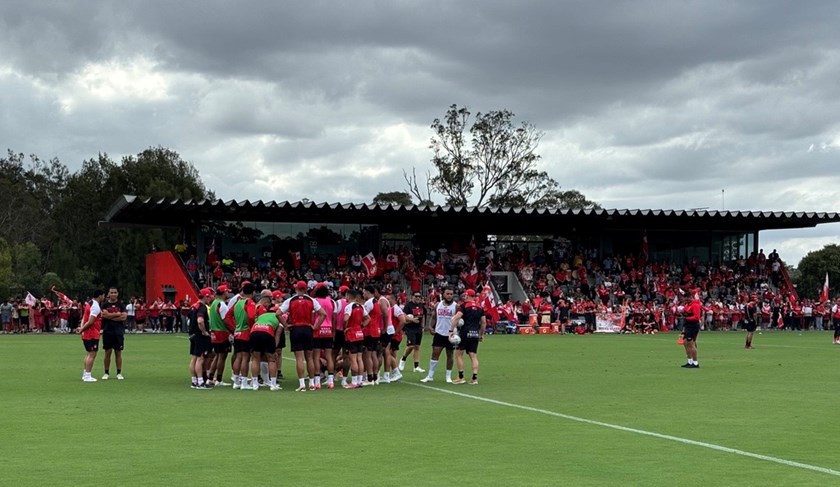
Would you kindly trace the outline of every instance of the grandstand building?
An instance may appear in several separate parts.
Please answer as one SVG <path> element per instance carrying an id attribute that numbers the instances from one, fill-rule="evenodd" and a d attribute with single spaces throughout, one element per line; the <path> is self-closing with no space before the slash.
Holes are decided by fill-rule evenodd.
<path id="1" fill-rule="evenodd" d="M 601 255 L 647 253 L 650 260 L 681 261 L 694 258 L 707 262 L 725 262 L 760 250 L 759 232 L 763 230 L 803 228 L 840 221 L 839 213 L 632 209 L 605 209 L 589 210 L 385 205 L 299 202 L 160 200 L 124 195 L 114 203 L 104 219 L 105 225 L 139 227 L 176 227 L 193 236 L 198 253 L 203 255 L 212 244 L 217 256 L 231 256 L 236 260 L 288 258 L 289 252 L 300 252 L 304 261 L 311 255 L 377 251 L 384 245 L 394 248 L 402 246 L 434 249 L 442 245 L 466 247 L 471 240 L 500 247 L 513 244 L 528 246 L 532 252 L 559 237 L 598 250 Z M 156 276 L 167 263 L 147 259 L 147 288 L 150 296 L 157 295 L 161 280 L 174 281 L 172 275 Z"/>

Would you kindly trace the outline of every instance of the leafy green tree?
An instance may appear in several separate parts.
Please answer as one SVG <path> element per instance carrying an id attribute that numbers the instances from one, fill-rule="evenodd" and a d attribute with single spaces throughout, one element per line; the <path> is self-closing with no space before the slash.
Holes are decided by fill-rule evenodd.
<path id="1" fill-rule="evenodd" d="M 380 192 L 372 200 L 373 204 L 379 204 L 383 205 L 392 204 L 396 205 L 409 206 L 413 204 L 411 196 L 409 192 L 401 191 L 394 191 L 392 192 Z"/>
<path id="2" fill-rule="evenodd" d="M 11 249 L 5 239 L 0 238 L 0 300 L 4 300 L 10 297 L 6 295 L 14 285 L 15 280 L 12 265 L 12 256 Z"/>
<path id="3" fill-rule="evenodd" d="M 38 292 L 43 296 L 48 296 L 50 293 L 50 289 L 54 286 L 59 290 L 65 290 L 65 283 L 56 273 L 52 272 L 46 272 L 42 277 L 38 288 Z"/>
<path id="4" fill-rule="evenodd" d="M 818 298 L 824 284 L 826 273 L 828 273 L 832 296 L 839 295 L 836 290 L 840 289 L 840 247 L 836 244 L 829 244 L 818 250 L 810 252 L 801 259 L 797 267 L 798 273 L 798 280 L 796 278 L 797 292 L 801 298 Z"/>
<path id="5" fill-rule="evenodd" d="M 432 163 L 436 172 L 428 178 L 427 184 L 444 197 L 446 204 L 454 206 L 469 206 L 472 201 L 476 207 L 530 206 L 539 207 L 598 208 L 597 203 L 587 200 L 579 191 L 563 191 L 558 183 L 545 172 L 538 169 L 539 155 L 536 151 L 544 134 L 527 121 L 515 125 L 513 112 L 500 110 L 476 114 L 473 120 L 468 109 L 452 104 L 443 119 L 435 119 L 431 126 L 433 133 L 430 146 L 433 152 Z M 431 198 L 422 194 L 416 172 L 410 176 L 404 173 L 410 192 L 420 200 Z"/>
<path id="6" fill-rule="evenodd" d="M 38 292 L 43 271 L 42 266 L 42 258 L 40 249 L 32 242 L 15 245 L 12 250 L 12 266 L 17 286 L 29 291 Z"/>

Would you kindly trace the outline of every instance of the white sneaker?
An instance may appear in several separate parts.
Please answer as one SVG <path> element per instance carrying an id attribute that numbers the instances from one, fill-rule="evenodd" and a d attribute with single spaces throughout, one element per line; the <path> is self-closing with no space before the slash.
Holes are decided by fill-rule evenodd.
<path id="1" fill-rule="evenodd" d="M 238 382 L 234 382 L 232 388 L 232 389 L 236 390 L 240 389 L 240 384 Z"/>
<path id="2" fill-rule="evenodd" d="M 447 377 L 449 378 L 446 378 L 446 383 L 451 383 L 449 384 L 453 383 L 453 379 L 452 381 L 451 377 Z"/>
<path id="3" fill-rule="evenodd" d="M 109 378 L 109 373 L 108 375 L 107 373 L 102 376 L 102 380 L 108 380 Z"/>
<path id="4" fill-rule="evenodd" d="M 270 386 L 270 391 L 279 391 L 283 389 L 280 386 L 276 385 L 272 386 Z"/>
<path id="5" fill-rule="evenodd" d="M 255 390 L 253 391 L 259 390 L 260 386 L 259 384 L 252 384 L 250 388 L 251 390 Z"/>
<path id="6" fill-rule="evenodd" d="M 116 377 L 117 379 L 118 380 L 124 380 L 124 376 L 120 373 L 119 374 L 118 373 Z"/>
<path id="7" fill-rule="evenodd" d="M 391 382 L 395 382 L 400 380 L 402 378 L 402 374 L 398 373 L 396 375 L 392 375 L 391 380 Z"/>
<path id="8" fill-rule="evenodd" d="M 433 380 L 433 378 L 428 376 L 424 378 L 419 381 L 425 383 L 429 382 L 432 382 Z"/>
<path id="9" fill-rule="evenodd" d="M 389 379 L 381 378 L 383 379 L 378 379 L 376 383 L 378 384 L 382 383 L 383 384 L 389 384 L 391 381 L 390 377 Z"/>
<path id="10" fill-rule="evenodd" d="M 413 371 L 419 373 L 423 373 L 427 371 L 425 370 L 420 367 L 415 367 L 413 370 Z"/>
<path id="11" fill-rule="evenodd" d="M 216 386 L 221 387 L 226 387 L 231 386 L 231 384 L 223 381 L 221 381 L 216 383 Z"/>
<path id="12" fill-rule="evenodd" d="M 403 371 L 405 367 L 405 361 L 400 360 L 402 361 L 399 362 L 398 369 L 399 371 Z"/>
<path id="13" fill-rule="evenodd" d="M 97 379 L 96 379 L 91 376 L 85 376 L 87 377 L 83 377 L 82 380 L 84 382 L 97 382 Z"/>

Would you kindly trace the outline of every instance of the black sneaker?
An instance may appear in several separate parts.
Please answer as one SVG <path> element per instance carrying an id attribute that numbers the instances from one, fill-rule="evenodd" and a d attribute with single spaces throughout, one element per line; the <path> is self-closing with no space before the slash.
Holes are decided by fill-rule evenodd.
<path id="1" fill-rule="evenodd" d="M 681 365 L 682 368 L 693 368 L 694 366 L 692 364 L 688 363 Z"/>
<path id="2" fill-rule="evenodd" d="M 693 364 L 691 368 L 700 368 L 699 364 Z"/>
<path id="3" fill-rule="evenodd" d="M 205 383 L 203 386 L 204 389 L 212 389 L 214 388 L 214 384 L 210 382 L 205 382 Z"/>

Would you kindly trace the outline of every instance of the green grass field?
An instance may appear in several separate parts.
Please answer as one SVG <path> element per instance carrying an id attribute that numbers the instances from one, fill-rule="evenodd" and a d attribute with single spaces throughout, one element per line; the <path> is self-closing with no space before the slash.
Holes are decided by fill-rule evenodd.
<path id="1" fill-rule="evenodd" d="M 432 387 L 420 386 L 420 375 L 406 371 L 404 382 L 361 389 L 296 393 L 293 363 L 284 360 L 285 386 L 282 392 L 230 390 L 195 391 L 188 387 L 188 341 L 180 335 L 126 336 L 125 381 L 81 383 L 83 349 L 78 336 L 0 336 L 1 416 L 2 485 L 78 485 L 103 482 L 115 485 L 281 484 L 286 485 L 440 485 L 445 482 L 481 485 L 840 485 L 839 473 L 813 471 L 785 461 L 840 471 L 840 422 L 837 417 L 840 346 L 832 345 L 830 333 L 765 333 L 756 337 L 754 350 L 744 350 L 742 333 L 701 333 L 699 344 L 700 370 L 681 369 L 684 357 L 674 335 L 636 336 L 491 336 L 481 347 L 481 385 L 445 385 L 442 363 Z M 576 417 L 773 457 L 779 462 L 580 421 Z M 429 343 L 424 343 L 422 366 L 428 368 Z M 102 374 L 101 352 L 93 372 L 97 378 Z"/>

